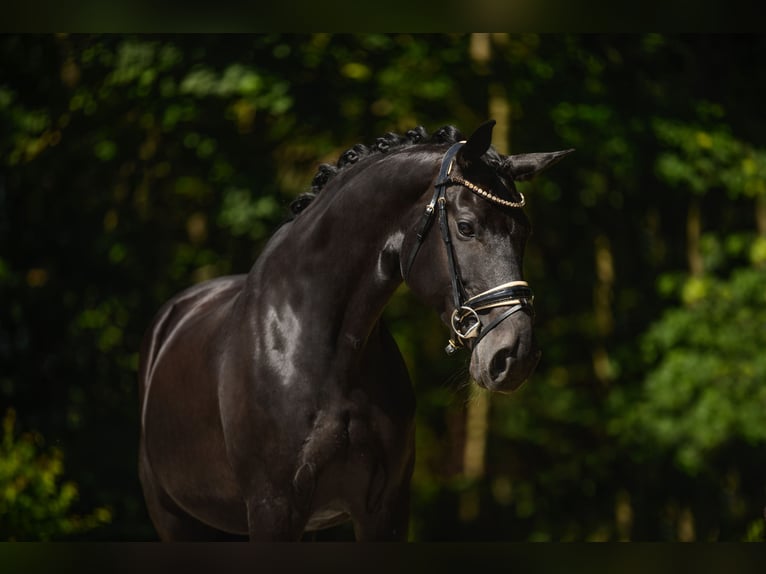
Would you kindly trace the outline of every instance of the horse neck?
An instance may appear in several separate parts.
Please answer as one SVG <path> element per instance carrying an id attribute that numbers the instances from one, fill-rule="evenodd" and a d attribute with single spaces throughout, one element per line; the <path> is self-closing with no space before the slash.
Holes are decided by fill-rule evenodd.
<path id="1" fill-rule="evenodd" d="M 352 352 L 359 351 L 378 320 L 383 308 L 402 280 L 399 257 L 404 237 L 414 226 L 438 166 L 438 155 L 399 153 L 363 161 L 336 176 L 299 218 L 293 222 L 268 249 L 255 269 L 260 275 L 258 283 L 270 285 L 270 304 L 283 307 L 304 325 L 300 333 L 314 344 L 325 344 L 337 354 L 346 349 Z"/>

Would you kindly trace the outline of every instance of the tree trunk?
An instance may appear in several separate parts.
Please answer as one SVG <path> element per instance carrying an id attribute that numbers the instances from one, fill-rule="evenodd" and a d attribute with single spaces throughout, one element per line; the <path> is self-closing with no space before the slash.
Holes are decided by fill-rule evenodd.
<path id="1" fill-rule="evenodd" d="M 687 255 L 689 270 L 691 275 L 697 277 L 701 276 L 704 271 L 703 261 L 700 249 L 701 229 L 701 216 L 700 199 L 697 197 L 693 197 L 690 202 L 687 217 Z"/>
<path id="2" fill-rule="evenodd" d="M 611 378 L 611 370 L 609 356 L 606 347 L 606 342 L 613 332 L 614 326 L 614 319 L 612 309 L 613 290 L 615 277 L 611 243 L 606 235 L 600 234 L 594 239 L 594 252 L 596 276 L 593 292 L 593 306 L 597 337 L 597 341 L 592 354 L 594 373 L 601 384 L 608 384 Z"/>
<path id="3" fill-rule="evenodd" d="M 470 480 L 480 480 L 485 474 L 485 457 L 489 428 L 489 394 L 480 392 L 474 395 L 467 405 L 465 439 L 463 454 L 463 474 Z M 490 82 L 488 88 L 488 111 L 490 118 L 496 120 L 493 136 L 493 144 L 500 153 L 508 153 L 510 126 L 510 107 L 503 85 L 498 82 Z M 488 34 L 472 34 L 470 44 L 471 57 L 481 75 L 488 75 L 492 52 L 492 37 Z M 479 512 L 479 499 L 477 490 L 473 489 L 461 495 L 459 513 L 462 521 L 470 521 L 477 517 Z"/>
<path id="4" fill-rule="evenodd" d="M 766 195 L 758 195 L 756 198 L 756 222 L 758 235 L 761 237 L 766 237 Z"/>

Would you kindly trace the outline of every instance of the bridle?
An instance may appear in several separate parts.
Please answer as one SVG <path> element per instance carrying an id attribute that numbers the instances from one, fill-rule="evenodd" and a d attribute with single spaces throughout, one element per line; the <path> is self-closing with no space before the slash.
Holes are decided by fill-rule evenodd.
<path id="1" fill-rule="evenodd" d="M 446 353 L 451 356 L 458 348 L 466 347 L 469 341 L 473 341 L 473 349 L 493 329 L 510 316 L 524 309 L 533 310 L 534 295 L 527 282 L 518 280 L 507 282 L 470 297 L 466 293 L 461 280 L 453 248 L 447 217 L 447 208 L 446 191 L 450 186 L 459 185 L 494 203 L 505 207 L 520 208 L 524 206 L 525 200 L 522 194 L 520 202 L 513 202 L 501 198 L 458 176 L 450 176 L 457 153 L 466 142 L 462 141 L 452 145 L 443 157 L 433 196 L 426 208 L 416 229 L 416 243 L 409 256 L 405 269 L 404 278 L 408 277 L 417 255 L 432 225 L 437 209 L 441 235 L 447 253 L 454 308 L 451 318 L 450 324 L 453 335 L 445 349 Z M 498 307 L 510 307 L 485 326 L 482 322 L 479 312 Z"/>

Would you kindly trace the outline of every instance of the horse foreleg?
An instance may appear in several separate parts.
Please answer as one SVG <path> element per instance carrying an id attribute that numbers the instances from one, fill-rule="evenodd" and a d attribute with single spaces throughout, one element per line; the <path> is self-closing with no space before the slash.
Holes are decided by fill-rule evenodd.
<path id="1" fill-rule="evenodd" d="M 359 541 L 407 541 L 410 507 L 410 490 L 408 484 L 402 486 L 395 491 L 387 495 L 375 512 L 363 512 L 353 516 L 355 538 Z"/>
<path id="2" fill-rule="evenodd" d="M 251 542 L 268 541 L 300 541 L 309 516 L 295 507 L 291 493 L 282 493 L 265 498 L 261 496 L 250 498 L 247 502 L 247 509 L 249 536 Z"/>

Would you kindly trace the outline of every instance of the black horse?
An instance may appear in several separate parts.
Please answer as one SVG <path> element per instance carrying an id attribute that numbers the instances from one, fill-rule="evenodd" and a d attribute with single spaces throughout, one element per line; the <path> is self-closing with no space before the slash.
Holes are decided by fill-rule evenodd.
<path id="1" fill-rule="evenodd" d="M 481 126 L 467 141 L 450 125 L 430 136 L 421 128 L 379 138 L 374 147 L 356 146 L 343 155 L 336 166 L 322 165 L 314 181 L 314 192 L 293 202 L 294 217 L 277 230 L 248 274 L 203 282 L 175 296 L 159 311 L 146 335 L 140 354 L 141 429 L 139 471 L 149 514 L 162 540 L 226 539 L 237 535 L 254 540 L 300 540 L 304 533 L 352 520 L 357 540 L 406 539 L 409 515 L 409 486 L 414 460 L 414 396 L 406 368 L 394 340 L 380 320 L 382 310 L 403 279 L 417 296 L 437 310 L 452 333 L 447 352 L 466 346 L 471 351 L 470 372 L 477 384 L 492 391 L 508 392 L 518 387 L 533 371 L 540 357 L 533 340 L 533 294 L 522 278 L 522 256 L 531 225 L 521 208 L 525 201 L 512 182 L 531 178 L 569 152 L 502 156 L 490 146 L 493 120 Z"/>

